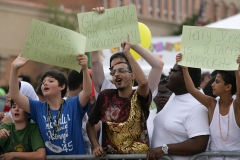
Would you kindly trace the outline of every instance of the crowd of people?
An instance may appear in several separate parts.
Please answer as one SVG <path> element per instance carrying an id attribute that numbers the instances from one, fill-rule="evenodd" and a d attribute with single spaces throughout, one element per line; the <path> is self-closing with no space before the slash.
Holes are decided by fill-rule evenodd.
<path id="1" fill-rule="evenodd" d="M 158 159 L 162 156 L 168 155 L 177 160 L 187 160 L 192 155 L 206 151 L 240 151 L 240 101 L 240 67 L 234 71 L 214 71 L 214 73 L 201 75 L 201 69 L 181 66 L 176 63 L 170 71 L 168 76 L 162 74 L 164 63 L 158 56 L 140 45 L 133 45 L 129 42 L 131 38 L 128 34 L 127 40 L 121 43 L 122 51 L 112 55 L 110 59 L 110 73 L 112 82 L 105 77 L 99 51 L 91 51 L 91 70 L 88 69 L 88 57 L 84 54 L 78 54 L 77 60 L 82 69 L 80 73 L 73 70 L 66 77 L 62 72 L 55 70 L 46 71 L 41 78 L 41 82 L 35 91 L 31 84 L 24 81 L 23 77 L 18 76 L 18 70 L 27 63 L 28 59 L 21 57 L 21 54 L 12 62 L 10 75 L 9 90 L 6 96 L 6 106 L 10 106 L 10 111 L 0 113 L 1 124 L 0 129 L 0 159 L 45 159 L 47 155 L 70 155 L 93 154 L 96 158 L 108 154 L 147 154 L 146 159 Z M 130 53 L 130 48 L 135 51 L 152 66 L 147 79 L 137 62 Z M 92 9 L 100 14 L 104 14 L 104 7 L 99 7 Z M 183 55 L 179 53 L 176 57 L 176 62 L 181 61 Z M 138 86 L 132 86 L 133 81 L 137 82 Z M 154 103 L 157 108 L 149 109 Z M 235 62 L 240 63 L 240 55 Z M 219 157 L 212 157 L 213 160 Z"/>

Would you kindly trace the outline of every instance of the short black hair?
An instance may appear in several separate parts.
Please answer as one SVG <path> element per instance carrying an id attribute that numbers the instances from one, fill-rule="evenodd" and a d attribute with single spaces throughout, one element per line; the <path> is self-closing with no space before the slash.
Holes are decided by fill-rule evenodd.
<path id="1" fill-rule="evenodd" d="M 195 88 L 196 88 L 200 87 L 201 81 L 201 69 L 200 68 L 196 68 L 188 67 L 188 71 L 191 78 L 194 84 Z"/>
<path id="2" fill-rule="evenodd" d="M 225 83 L 225 85 L 230 84 L 232 85 L 231 93 L 233 96 L 236 92 L 237 91 L 236 82 L 235 72 L 233 71 L 227 71 L 219 70 L 218 69 L 217 74 L 220 74 L 222 77 Z"/>
<path id="3" fill-rule="evenodd" d="M 61 72 L 56 70 L 49 70 L 44 73 L 43 74 L 41 78 L 41 82 L 43 82 L 43 81 L 46 77 L 50 77 L 54 78 L 58 81 L 59 85 L 60 86 L 66 85 L 64 86 L 66 87 L 62 90 L 61 95 L 62 99 L 64 97 L 67 91 L 67 86 L 68 82 L 67 84 L 67 79 L 65 75 Z"/>
<path id="4" fill-rule="evenodd" d="M 82 69 L 80 73 L 74 70 L 73 70 L 69 72 L 68 77 L 68 87 L 70 91 L 73 91 L 79 88 L 79 87 L 83 82 L 83 76 Z"/>
<path id="5" fill-rule="evenodd" d="M 21 82 L 22 81 L 23 81 L 27 82 L 31 84 L 31 80 L 29 76 L 23 75 L 19 75 L 18 78 L 22 78 Z"/>
<path id="6" fill-rule="evenodd" d="M 123 52 L 116 52 L 118 53 L 114 53 L 110 58 L 110 69 L 114 66 L 111 66 L 111 64 L 112 60 L 117 58 L 121 58 L 125 60 L 127 65 L 128 65 L 128 68 L 131 72 L 132 70 L 130 64 L 128 60 L 124 54 Z M 118 62 L 117 64 L 119 64 Z"/>

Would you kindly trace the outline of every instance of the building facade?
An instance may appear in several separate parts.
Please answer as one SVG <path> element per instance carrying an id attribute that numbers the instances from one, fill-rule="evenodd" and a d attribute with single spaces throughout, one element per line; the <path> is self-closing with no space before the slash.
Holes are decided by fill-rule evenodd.
<path id="1" fill-rule="evenodd" d="M 172 34 L 182 22 L 193 14 L 199 13 L 202 0 L 80 0 L 53 0 L 52 2 L 60 6 L 61 9 L 69 13 L 73 11 L 77 13 L 91 11 L 93 7 L 102 6 L 106 8 L 111 8 L 134 4 L 136 7 L 138 15 L 138 20 L 148 26 L 153 36 L 168 36 Z M 47 11 L 48 6 L 46 0 L 0 0 L 0 22 L 1 20 L 0 29 L 0 86 L 8 84 L 10 68 L 12 62 L 23 49 L 32 18 L 48 22 L 50 14 Z M 217 21 L 230 16 L 236 14 L 240 11 L 240 0 L 204 0 L 204 8 L 205 18 L 211 22 Z M 52 66 L 31 61 L 30 61 L 20 70 L 20 74 L 29 75 L 33 81 L 33 83 L 38 81 L 37 80 L 43 72 L 53 67 Z"/>

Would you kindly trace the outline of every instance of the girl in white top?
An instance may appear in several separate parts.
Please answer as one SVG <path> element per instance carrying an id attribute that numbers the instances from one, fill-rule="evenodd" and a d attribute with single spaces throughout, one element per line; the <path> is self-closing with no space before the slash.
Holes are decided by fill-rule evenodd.
<path id="1" fill-rule="evenodd" d="M 235 151 L 239 152 L 240 150 L 240 90 L 240 66 L 235 72 L 235 77 L 233 71 L 218 71 L 218 73 L 215 80 L 212 84 L 212 88 L 214 96 L 219 96 L 219 98 L 215 98 L 205 95 L 195 88 L 188 72 L 188 68 L 183 66 L 182 65 L 182 69 L 186 86 L 189 93 L 205 106 L 207 107 L 210 126 L 210 135 L 211 133 L 209 149 L 211 151 Z M 182 55 L 181 53 L 176 56 L 176 61 L 178 62 L 182 60 Z M 238 56 L 237 63 L 240 63 L 240 56 Z M 210 159 L 221 159 L 223 158 L 217 157 L 216 157 Z M 236 98 L 233 98 L 233 96 L 236 92 Z M 229 160 L 235 158 L 225 158 Z"/>

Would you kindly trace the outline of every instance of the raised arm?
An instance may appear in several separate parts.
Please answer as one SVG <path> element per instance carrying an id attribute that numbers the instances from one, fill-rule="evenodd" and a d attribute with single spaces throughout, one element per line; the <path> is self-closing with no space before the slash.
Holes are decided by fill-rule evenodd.
<path id="1" fill-rule="evenodd" d="M 94 81 L 94 86 L 97 92 L 100 93 L 101 89 L 101 87 L 105 78 L 104 73 L 103 65 L 101 61 L 100 52 L 98 51 L 94 51 L 90 53 L 91 61 L 92 77 L 93 83 Z M 93 8 L 92 11 L 95 11 L 99 13 L 99 14 L 104 13 L 105 10 L 104 7 L 95 7 L 97 8 Z"/>
<path id="2" fill-rule="evenodd" d="M 195 87 L 191 78 L 188 71 L 188 67 L 182 66 L 181 65 L 184 77 L 184 81 L 188 92 L 201 103 L 208 108 L 211 107 L 215 107 L 215 99 L 211 97 L 206 95 L 201 92 L 196 88 Z M 176 62 L 178 62 L 182 60 L 182 54 L 180 53 L 178 54 L 177 54 L 176 58 Z"/>
<path id="3" fill-rule="evenodd" d="M 132 45 L 132 47 L 131 48 L 144 58 L 149 64 L 152 68 L 149 73 L 148 77 L 148 81 L 149 89 L 150 87 L 152 94 L 158 87 L 158 85 L 160 81 L 160 79 L 162 72 L 164 64 L 164 62 L 155 54 L 150 51 L 151 50 L 146 49 L 140 45 Z"/>
<path id="4" fill-rule="evenodd" d="M 90 98 L 92 90 L 92 82 L 90 76 L 88 72 L 88 67 L 87 65 L 88 61 L 88 57 L 84 54 L 79 54 L 78 57 L 79 65 L 83 66 L 82 67 L 83 77 L 83 89 L 80 93 L 79 95 L 79 99 L 80 103 L 83 107 L 86 106 L 86 105 Z"/>
<path id="5" fill-rule="evenodd" d="M 9 97 L 16 103 L 25 111 L 29 113 L 30 113 L 30 110 L 29 101 L 27 97 L 23 95 L 19 92 L 18 77 L 18 71 L 21 67 L 25 65 L 28 60 L 28 59 L 21 57 L 21 53 L 13 62 L 11 66 L 10 76 L 9 83 Z"/>
<path id="6" fill-rule="evenodd" d="M 123 42 L 121 45 L 123 49 L 123 52 L 127 58 L 129 62 L 133 72 L 136 80 L 138 84 L 138 88 L 137 90 L 139 95 L 143 96 L 145 98 L 147 97 L 149 92 L 149 88 L 147 79 L 144 74 L 144 73 L 139 65 L 133 57 L 130 52 L 130 48 L 131 46 L 129 38 L 129 34 L 128 37 L 128 42 Z"/>
<path id="7" fill-rule="evenodd" d="M 97 92 L 100 93 L 102 84 L 103 84 L 104 78 L 105 78 L 104 73 L 103 64 L 102 64 L 99 51 L 94 51 L 90 53 L 91 61 L 92 78 L 93 82 L 94 82 L 94 86 Z"/>
<path id="8" fill-rule="evenodd" d="M 236 93 L 236 98 L 235 102 L 239 109 L 240 109 L 240 56 L 238 56 L 237 63 L 239 64 L 238 68 L 239 69 L 235 71 L 236 79 L 237 92 Z"/>

